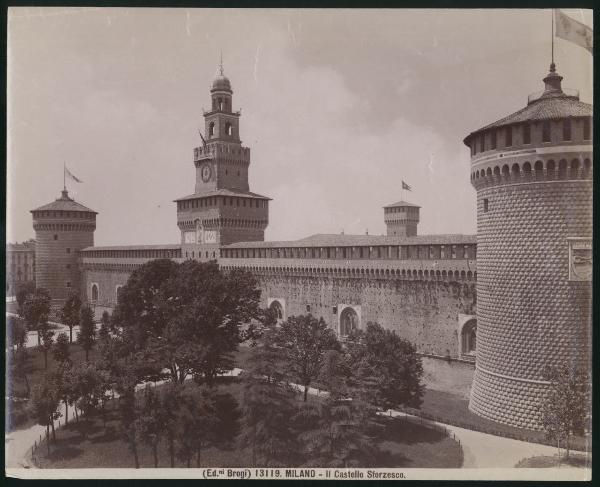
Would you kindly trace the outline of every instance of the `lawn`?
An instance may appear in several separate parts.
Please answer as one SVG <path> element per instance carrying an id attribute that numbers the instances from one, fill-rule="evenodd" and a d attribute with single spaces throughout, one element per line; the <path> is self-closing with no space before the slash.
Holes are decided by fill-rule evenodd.
<path id="1" fill-rule="evenodd" d="M 422 413 L 442 422 L 469 429 L 486 432 L 500 436 L 505 436 L 529 441 L 544 442 L 544 431 L 522 429 L 498 423 L 476 415 L 468 409 L 468 400 L 461 396 L 435 390 L 426 389 L 421 407 Z M 579 437 L 572 437 L 573 448 L 582 451 L 589 451 L 591 438 Z"/>
<path id="2" fill-rule="evenodd" d="M 47 456 L 45 443 L 37 450 L 35 462 L 41 468 L 84 468 L 119 467 L 130 468 L 134 467 L 133 455 L 119 433 L 119 424 L 116 412 L 111 404 L 107 417 L 108 421 L 105 429 L 100 418 L 96 419 L 88 429 L 85 440 L 79 430 L 84 424 L 71 421 L 68 426 L 57 430 L 57 444 L 51 443 L 51 454 Z M 463 459 L 461 447 L 455 441 L 436 429 L 399 418 L 382 417 L 377 420 L 383 424 L 377 441 L 380 452 L 372 467 L 450 468 L 461 468 Z M 208 449 L 202 452 L 201 467 L 251 467 L 251 450 L 232 444 L 226 447 Z M 141 467 L 150 468 L 154 466 L 151 450 L 148 446 L 141 444 L 138 448 Z M 220 385 L 221 392 L 227 391 L 239 400 L 241 393 L 241 384 L 235 380 L 227 384 Z M 163 441 L 159 449 L 159 467 L 169 467 L 171 461 Z M 186 466 L 176 459 L 176 468 Z M 188 387 L 196 387 L 191 382 Z"/>
<path id="3" fill-rule="evenodd" d="M 576 455 L 570 455 L 569 459 L 567 459 L 563 456 L 559 457 L 558 455 L 548 456 L 537 456 L 524 459 L 518 462 L 514 467 L 521 468 L 546 468 L 567 467 L 565 466 L 584 468 L 591 468 L 591 457 L 588 455 Z"/>

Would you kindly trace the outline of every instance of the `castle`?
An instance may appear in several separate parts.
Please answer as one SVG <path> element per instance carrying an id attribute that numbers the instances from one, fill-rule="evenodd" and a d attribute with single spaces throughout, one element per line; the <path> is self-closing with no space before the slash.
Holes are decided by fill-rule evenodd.
<path id="1" fill-rule="evenodd" d="M 370 321 L 379 323 L 414 343 L 421 354 L 434 359 L 453 360 L 476 368 L 470 406 L 473 411 L 493 420 L 524 427 L 539 428 L 539 413 L 532 407 L 548 385 L 541 378 L 542 366 L 583 355 L 589 342 L 590 280 L 584 269 L 591 241 L 591 106 L 563 92 L 554 67 L 546 79 L 546 91 L 521 111 L 469 135 L 464 141 L 471 149 L 473 171 L 470 177 L 478 193 L 478 235 L 418 235 L 419 206 L 402 201 L 384 207 L 387 236 L 319 234 L 293 241 L 263 241 L 271 198 L 251 192 L 248 183 L 250 151 L 240 140 L 240 112 L 234 111 L 231 84 L 221 69 L 211 88 L 211 110 L 204 113 L 205 129 L 203 144 L 192 151 L 196 175 L 194 193 L 175 200 L 181 242 L 171 245 L 93 247 L 96 213 L 72 200 L 64 190 L 60 199 L 33 211 L 37 257 L 36 279 L 58 302 L 74 289 L 99 312 L 115 307 L 120 290 L 133 270 L 151 259 L 217 261 L 222 269 L 245 268 L 257 277 L 264 306 L 274 310 L 279 320 L 306 312 L 325 319 L 341 338 Z"/>

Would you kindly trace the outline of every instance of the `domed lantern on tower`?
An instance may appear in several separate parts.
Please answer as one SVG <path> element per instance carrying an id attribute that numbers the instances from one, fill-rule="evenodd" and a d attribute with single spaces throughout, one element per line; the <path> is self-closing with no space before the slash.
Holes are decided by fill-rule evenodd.
<path id="1" fill-rule="evenodd" d="M 546 89 L 529 97 L 527 107 L 468 135 L 463 142 L 471 149 L 471 181 L 477 192 L 477 269 L 477 351 L 476 368 L 469 406 L 472 411 L 489 419 L 519 427 L 541 429 L 540 405 L 549 386 L 545 373 L 546 368 L 567 363 L 589 365 L 591 341 L 592 150 L 592 106 L 579 100 L 578 92 L 562 89 L 561 78 L 552 62 L 549 73 L 543 78 Z"/>

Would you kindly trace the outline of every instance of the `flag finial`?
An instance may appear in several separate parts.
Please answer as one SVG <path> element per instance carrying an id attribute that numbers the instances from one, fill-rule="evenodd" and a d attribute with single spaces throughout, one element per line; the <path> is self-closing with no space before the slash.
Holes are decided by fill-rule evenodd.
<path id="1" fill-rule="evenodd" d="M 220 66 L 219 64 L 220 75 L 223 76 L 224 74 L 223 64 L 223 60 L 222 49 L 220 52 Z"/>

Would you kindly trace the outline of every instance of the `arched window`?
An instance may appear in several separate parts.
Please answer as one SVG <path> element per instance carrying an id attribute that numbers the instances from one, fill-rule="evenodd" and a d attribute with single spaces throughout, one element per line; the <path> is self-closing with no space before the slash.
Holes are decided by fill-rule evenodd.
<path id="1" fill-rule="evenodd" d="M 543 162 L 539 160 L 537 161 L 536 161 L 534 166 L 535 174 L 536 179 L 539 180 L 543 178 Z"/>
<path id="2" fill-rule="evenodd" d="M 580 165 L 579 160 L 575 159 L 574 158 L 571 162 L 570 169 L 570 174 L 569 179 L 577 179 L 579 175 L 579 167 Z"/>
<path id="3" fill-rule="evenodd" d="M 556 166 L 554 160 L 550 160 L 547 162 L 546 169 L 546 174 L 549 180 L 550 179 L 555 179 Z"/>
<path id="4" fill-rule="evenodd" d="M 209 127 L 209 136 L 214 136 L 214 132 L 215 124 L 214 122 L 210 122 Z"/>
<path id="5" fill-rule="evenodd" d="M 467 355 L 476 355 L 476 321 L 477 320 L 473 319 L 466 322 L 463 327 L 461 332 L 462 350 L 462 354 Z"/>
<path id="6" fill-rule="evenodd" d="M 232 134 L 232 127 L 231 123 L 227 122 L 225 125 L 225 132 L 227 136 L 231 136 Z"/>
<path id="7" fill-rule="evenodd" d="M 221 110 L 223 109 L 223 100 L 222 98 L 218 98 L 218 109 Z"/>
<path id="8" fill-rule="evenodd" d="M 349 336 L 352 332 L 358 330 L 358 316 L 355 310 L 350 307 L 346 307 L 342 312 L 340 319 L 340 331 L 339 333 L 340 337 L 345 337 Z"/>
<path id="9" fill-rule="evenodd" d="M 273 314 L 278 324 L 279 323 L 283 321 L 283 308 L 280 302 L 276 300 L 274 300 L 269 307 L 269 308 Z"/>
<path id="10" fill-rule="evenodd" d="M 91 300 L 94 302 L 98 301 L 99 297 L 99 292 L 97 284 L 93 283 L 91 289 Z"/>

